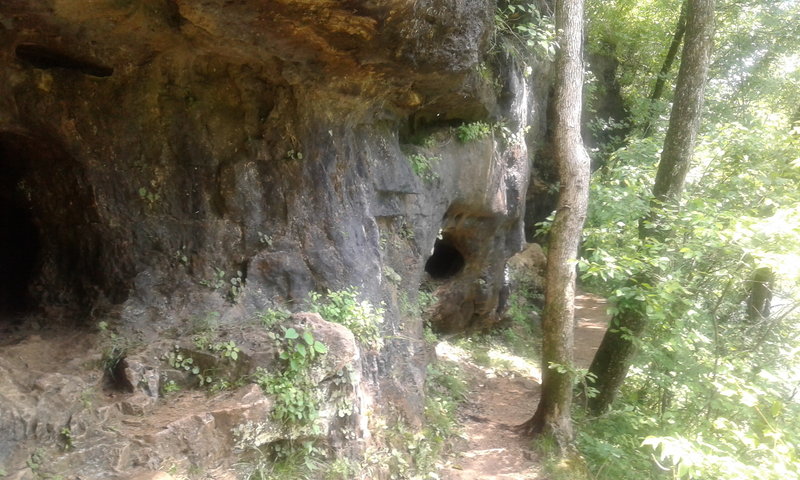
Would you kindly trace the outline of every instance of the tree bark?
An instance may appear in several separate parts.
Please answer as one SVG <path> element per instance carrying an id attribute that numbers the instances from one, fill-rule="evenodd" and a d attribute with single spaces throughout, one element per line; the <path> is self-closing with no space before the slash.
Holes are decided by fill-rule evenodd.
<path id="1" fill-rule="evenodd" d="M 754 323 L 765 319 L 769 317 L 772 297 L 772 290 L 775 279 L 775 275 L 773 271 L 770 267 L 760 267 L 754 271 L 749 282 L 749 294 L 746 307 L 747 317 L 749 321 Z"/>
<path id="2" fill-rule="evenodd" d="M 714 0 L 689 0 L 688 4 L 686 37 L 676 87 L 672 111 L 653 190 L 653 196 L 657 202 L 677 201 L 682 192 L 692 156 L 699 127 L 704 100 L 704 95 L 713 44 L 714 26 Z"/>
<path id="3" fill-rule="evenodd" d="M 583 70 L 582 54 L 583 18 L 583 0 L 559 0 L 556 6 L 556 27 L 559 34 L 559 49 L 556 55 L 556 70 L 554 138 L 554 156 L 559 167 L 560 189 L 555 218 L 549 236 L 546 277 L 545 304 L 542 318 L 543 338 L 542 364 L 543 368 L 542 395 L 534 416 L 520 427 L 521 432 L 528 435 L 544 433 L 552 435 L 563 450 L 574 440 L 571 420 L 572 388 L 574 383 L 573 356 L 573 323 L 574 319 L 575 261 L 587 209 L 590 169 L 590 159 L 584 147 L 580 128 L 582 104 Z M 547 368 L 551 365 L 558 365 L 564 368 Z"/>
<path id="4" fill-rule="evenodd" d="M 686 29 L 687 1 L 685 0 L 682 4 L 677 24 L 668 51 L 658 75 L 652 92 L 649 99 L 650 103 L 648 117 L 642 131 L 645 137 L 649 136 L 655 114 L 655 105 L 657 101 L 661 99 L 666 84 L 666 80 L 676 57 Z"/>
<path id="5" fill-rule="evenodd" d="M 665 240 L 667 234 L 656 226 L 665 219 L 659 207 L 669 202 L 677 202 L 682 192 L 692 156 L 702 110 L 704 93 L 713 42 L 714 24 L 714 0 L 688 0 L 686 35 L 676 87 L 675 97 L 662 153 L 654 185 L 650 212 L 640 223 L 640 236 Z M 641 337 L 647 326 L 646 306 L 643 301 L 638 304 L 628 305 L 614 316 L 589 369 L 590 379 L 595 378 L 593 386 L 599 390 L 599 394 L 588 402 L 589 411 L 593 414 L 601 414 L 609 408 L 618 394 L 636 350 L 634 340 Z M 637 279 L 632 279 L 633 284 L 640 283 L 657 284 L 657 278 L 651 274 L 645 274 Z"/>

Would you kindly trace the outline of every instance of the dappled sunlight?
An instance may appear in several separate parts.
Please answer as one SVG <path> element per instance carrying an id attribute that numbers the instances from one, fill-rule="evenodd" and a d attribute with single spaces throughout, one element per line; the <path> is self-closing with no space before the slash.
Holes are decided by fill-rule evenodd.
<path id="1" fill-rule="evenodd" d="M 438 358 L 458 363 L 467 363 L 470 356 L 466 350 L 451 343 L 445 340 L 438 343 L 435 349 Z"/>
<path id="2" fill-rule="evenodd" d="M 514 427 L 528 420 L 534 413 L 540 397 L 541 370 L 538 366 L 535 334 L 526 331 L 522 333 L 512 327 L 493 334 L 439 342 L 436 347 L 438 360 L 458 365 L 469 380 L 469 390 L 457 416 L 463 423 L 463 430 L 455 451 L 440 469 L 439 478 L 445 480 L 500 479 L 529 480 L 545 478 L 539 453 L 531 450 L 530 440 L 515 433 Z M 605 300 L 589 293 L 577 296 L 578 318 L 583 320 L 576 325 L 575 352 L 577 361 L 582 368 L 587 364 L 600 341 L 605 324 Z"/>
<path id="3" fill-rule="evenodd" d="M 581 328 L 585 328 L 590 330 L 594 330 L 605 331 L 607 327 L 604 323 L 591 322 L 587 321 L 579 321 L 577 326 Z"/>
<path id="4" fill-rule="evenodd" d="M 487 352 L 490 359 L 496 364 L 502 367 L 501 369 L 509 372 L 519 374 L 534 379 L 536 382 L 541 383 L 541 370 L 538 366 L 533 364 L 530 360 L 510 353 L 505 348 L 499 347 L 493 347 Z M 486 373 L 488 375 L 492 369 Z"/>
<path id="5" fill-rule="evenodd" d="M 506 347 L 499 345 L 486 345 L 473 343 L 469 341 L 465 342 L 473 351 L 445 340 L 436 345 L 436 353 L 439 358 L 465 365 L 481 370 L 489 378 L 494 378 L 498 376 L 508 376 L 513 377 L 517 375 L 530 378 L 539 383 L 541 382 L 541 369 L 532 360 L 510 353 Z"/>

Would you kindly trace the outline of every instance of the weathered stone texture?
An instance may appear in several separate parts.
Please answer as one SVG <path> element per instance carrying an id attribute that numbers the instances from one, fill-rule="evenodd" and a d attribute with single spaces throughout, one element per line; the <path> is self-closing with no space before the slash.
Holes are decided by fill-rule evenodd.
<path id="1" fill-rule="evenodd" d="M 413 303 L 420 287 L 439 296 L 430 311 L 433 327 L 447 332 L 483 328 L 496 322 L 505 260 L 524 245 L 523 221 L 530 171 L 528 148 L 542 136 L 548 65 L 535 63 L 532 77 L 508 54 L 491 55 L 494 3 L 486 0 L 367 1 L 77 0 L 4 0 L 0 5 L 0 73 L 0 243 L 0 308 L 4 315 L 40 314 L 46 323 L 85 327 L 105 318 L 147 343 L 172 336 L 182 320 L 219 312 L 222 325 L 239 325 L 261 309 L 287 303 L 301 309 L 309 292 L 357 286 L 372 303 L 386 306 L 385 349 L 362 356 L 364 391 L 399 409 L 412 424 L 420 419 L 428 352 L 423 344 L 421 319 L 404 311 L 401 299 Z M 122 367 L 138 397 L 126 407 L 133 413 L 157 397 L 153 360 L 131 354 Z M 462 144 L 453 135 L 454 126 L 477 120 L 504 124 L 507 131 Z M 430 178 L 415 174 L 409 158 L 416 153 L 432 160 Z M 120 451 L 120 472 L 139 453 Z"/>

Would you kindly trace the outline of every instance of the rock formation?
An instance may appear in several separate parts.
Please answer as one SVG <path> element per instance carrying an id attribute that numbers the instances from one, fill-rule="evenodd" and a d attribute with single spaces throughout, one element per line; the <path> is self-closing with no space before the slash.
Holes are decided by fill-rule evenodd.
<path id="1" fill-rule="evenodd" d="M 187 321 L 218 312 L 222 330 L 245 324 L 262 310 L 279 307 L 304 310 L 310 292 L 357 287 L 365 300 L 385 308 L 383 349 L 356 354 L 360 405 L 392 405 L 411 425 L 420 422 L 428 350 L 422 340 L 422 321 L 412 311 L 420 290 L 436 295 L 428 311 L 434 328 L 448 333 L 483 328 L 497 321 L 505 260 L 524 246 L 525 202 L 531 167 L 529 151 L 543 137 L 549 63 L 507 54 L 493 28 L 494 2 L 486 0 L 368 1 L 76 0 L 3 0 L 0 13 L 0 330 L 12 332 L 17 324 L 61 332 L 89 351 L 97 322 L 108 322 L 117 336 L 139 340 L 127 361 L 129 389 L 109 388 L 101 369 L 90 373 L 90 357 L 54 364 L 52 371 L 31 371 L 31 383 L 10 374 L 1 394 L 0 462 L 10 473 L 24 467 L 33 444 L 63 440 L 62 427 L 78 420 L 83 391 L 133 397 L 103 401 L 118 414 L 151 412 L 168 370 L 159 356 L 169 350 Z M 109 478 L 122 478 L 176 456 L 155 437 L 142 441 L 151 423 L 130 430 L 128 449 L 83 467 L 64 460 L 77 476 L 84 468 L 109 469 Z M 186 423 L 215 431 L 209 439 L 266 409 L 271 400 L 249 385 L 220 397 Z M 193 464 L 214 468 L 228 452 L 210 452 L 192 446 Z M 477 122 L 493 126 L 488 132 L 460 141 L 454 129 Z M 336 446 L 349 451 L 370 435 L 366 426 Z M 48 340 L 50 334 L 0 347 L 0 361 L 21 345 Z M 236 417 L 214 416 L 237 402 L 253 406 Z M 361 426 L 368 412 L 355 410 L 350 423 Z M 9 360 L 1 369 L 21 368 Z M 155 398 L 136 404 L 149 391 Z"/>

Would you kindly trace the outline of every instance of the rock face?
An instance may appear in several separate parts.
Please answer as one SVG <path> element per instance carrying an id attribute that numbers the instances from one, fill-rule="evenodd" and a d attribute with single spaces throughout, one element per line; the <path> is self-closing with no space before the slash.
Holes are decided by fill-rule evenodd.
<path id="1" fill-rule="evenodd" d="M 76 478 L 126 479 L 161 469 L 199 470 L 210 478 L 240 478 L 248 468 L 237 468 L 237 460 L 261 446 L 299 436 L 291 426 L 273 420 L 272 411 L 281 400 L 266 394 L 256 383 L 264 382 L 267 375 L 277 375 L 286 367 L 278 356 L 279 337 L 262 328 L 234 326 L 214 329 L 216 336 L 235 343 L 240 350 L 236 359 L 215 357 L 203 343 L 202 335 L 185 332 L 180 341 L 163 340 L 136 347 L 137 353 L 122 359 L 111 379 L 90 364 L 101 360 L 98 352 L 93 358 L 74 354 L 73 349 L 94 349 L 95 335 L 68 333 L 49 338 L 33 336 L 3 349 L 0 364 L 0 463 L 8 474 L 18 467 L 35 479 L 68 472 Z M 287 320 L 285 326 L 308 332 L 331 349 L 308 372 L 312 396 L 320 400 L 317 434 L 304 433 L 302 438 L 320 437 L 330 448 L 343 449 L 347 435 L 363 439 L 366 433 L 360 422 L 366 415 L 364 397 L 360 392 L 361 366 L 359 348 L 352 333 L 342 325 L 330 323 L 313 313 L 300 313 Z M 199 377 L 212 388 L 196 389 Z M 198 373 L 183 366 L 198 366 Z M 53 360 L 78 357 L 68 361 Z"/>
<path id="2" fill-rule="evenodd" d="M 531 77 L 493 35 L 493 2 L 487 0 L 361 1 L 96 0 L 89 5 L 81 0 L 4 0 L 0 6 L 0 306 L 4 319 L 42 313 L 44 326 L 88 327 L 104 318 L 145 340 L 171 337 L 180 321 L 219 311 L 223 325 L 237 325 L 267 307 L 304 304 L 310 292 L 357 286 L 365 299 L 385 306 L 385 348 L 363 355 L 363 381 L 372 395 L 397 408 L 412 423 L 420 420 L 427 357 L 420 318 L 411 312 L 420 288 L 437 296 L 429 310 L 434 328 L 450 332 L 481 328 L 496 322 L 505 261 L 523 246 L 525 203 L 531 168 L 527 149 L 542 137 L 549 64 L 534 62 Z M 458 141 L 453 128 L 478 121 L 505 126 L 467 141 Z M 131 357 L 125 367 L 147 386 L 149 366 Z M 20 441 L 29 431 L 0 441 Z"/>

